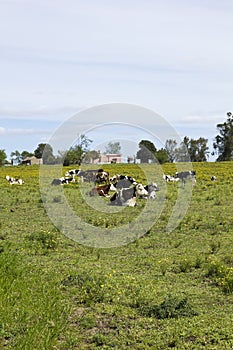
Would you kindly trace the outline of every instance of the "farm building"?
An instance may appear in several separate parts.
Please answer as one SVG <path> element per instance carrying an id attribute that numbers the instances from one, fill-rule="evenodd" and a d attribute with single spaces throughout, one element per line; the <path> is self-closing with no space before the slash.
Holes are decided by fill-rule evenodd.
<path id="1" fill-rule="evenodd" d="M 41 158 L 37 158 L 34 156 L 30 157 L 26 157 L 22 162 L 22 164 L 27 165 L 38 165 L 43 164 L 43 159 Z"/>
<path id="2" fill-rule="evenodd" d="M 102 154 L 100 151 L 99 154 L 99 158 L 91 160 L 91 163 L 96 164 L 100 164 L 117 163 L 121 163 L 122 161 L 122 159 L 121 154 Z"/>

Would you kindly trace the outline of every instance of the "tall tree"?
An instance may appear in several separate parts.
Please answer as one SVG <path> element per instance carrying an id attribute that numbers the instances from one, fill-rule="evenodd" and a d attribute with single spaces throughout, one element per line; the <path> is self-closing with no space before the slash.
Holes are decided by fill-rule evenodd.
<path id="1" fill-rule="evenodd" d="M 99 152 L 95 150 L 93 150 L 86 152 L 86 153 L 84 157 L 83 162 L 87 163 L 91 163 L 95 160 L 99 158 L 100 158 L 100 154 Z"/>
<path id="2" fill-rule="evenodd" d="M 190 156 L 190 160 L 193 162 L 203 162 L 207 161 L 207 158 L 209 154 L 209 148 L 207 145 L 208 141 L 209 140 L 202 137 L 197 138 L 199 139 L 191 139 L 189 142 L 188 147 L 188 151 Z"/>
<path id="3" fill-rule="evenodd" d="M 22 158 L 21 153 L 17 150 L 13 152 L 12 151 L 10 155 L 12 163 L 12 165 L 14 161 L 19 164 L 21 162 Z"/>
<path id="4" fill-rule="evenodd" d="M 168 162 L 169 160 L 167 150 L 163 148 L 162 148 L 156 152 L 156 158 L 160 164 L 163 164 Z"/>
<path id="5" fill-rule="evenodd" d="M 215 142 L 213 144 L 214 149 L 218 155 L 217 161 L 224 161 L 233 160 L 233 116 L 231 112 L 227 112 L 227 120 L 223 123 L 217 124 L 217 128 L 219 133 L 215 138 Z"/>
<path id="6" fill-rule="evenodd" d="M 92 140 L 88 139 L 84 134 L 80 135 L 78 142 L 78 144 L 72 147 L 66 152 L 64 157 L 63 164 L 66 166 L 72 164 L 76 164 L 81 165 L 82 162 L 86 154 L 89 150 L 89 146 L 92 142 Z"/>
<path id="7" fill-rule="evenodd" d="M 167 141 L 166 139 L 165 146 L 165 150 L 167 151 L 168 161 L 172 163 L 175 161 L 176 157 L 176 155 L 177 141 L 173 139 L 168 139 Z"/>
<path id="8" fill-rule="evenodd" d="M 119 154 L 121 150 L 121 147 L 120 142 L 109 142 L 107 146 L 105 148 L 105 152 L 103 153 L 108 154 Z"/>
<path id="9" fill-rule="evenodd" d="M 180 144 L 180 146 L 176 148 L 176 156 L 175 158 L 177 162 L 186 162 L 190 161 L 190 157 L 188 151 L 188 147 L 189 139 L 186 135 L 183 140 Z"/>
<path id="10" fill-rule="evenodd" d="M 0 149 L 0 166 L 3 166 L 6 162 L 7 155 L 6 154 L 4 149 Z"/>
<path id="11" fill-rule="evenodd" d="M 41 157 L 43 160 L 43 164 L 54 164 L 55 160 L 55 158 L 53 154 L 53 150 L 51 145 L 44 143 L 40 143 L 37 147 L 35 151 L 34 152 L 35 156 L 40 159 Z"/>
<path id="12" fill-rule="evenodd" d="M 141 163 L 147 163 L 150 161 L 148 160 L 154 161 L 156 156 L 156 152 L 157 150 L 155 146 L 151 141 L 147 140 L 141 140 L 139 144 L 139 150 L 137 153 L 137 159 L 141 159 Z"/>
<path id="13" fill-rule="evenodd" d="M 207 157 L 209 154 L 209 148 L 207 145 L 208 141 L 209 140 L 202 137 L 200 137 L 197 139 L 190 139 L 186 136 L 185 136 L 182 143 L 181 142 L 181 146 L 176 149 L 177 150 L 176 155 L 176 160 L 181 162 L 185 162 L 189 161 L 194 162 L 203 162 L 207 161 Z"/>
<path id="14" fill-rule="evenodd" d="M 34 156 L 34 153 L 26 151 L 27 150 L 22 151 L 21 154 L 22 160 L 28 157 L 30 157 Z"/>

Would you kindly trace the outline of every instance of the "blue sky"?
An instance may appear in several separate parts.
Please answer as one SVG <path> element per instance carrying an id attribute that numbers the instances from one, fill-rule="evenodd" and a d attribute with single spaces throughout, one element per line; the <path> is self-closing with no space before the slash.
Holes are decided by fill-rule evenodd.
<path id="1" fill-rule="evenodd" d="M 8 155 L 13 151 L 34 151 L 40 142 L 46 142 L 54 132 L 65 120 L 79 111 L 91 107 L 111 103 L 124 103 L 135 104 L 154 111 L 166 119 L 182 137 L 186 135 L 193 138 L 204 137 L 208 138 L 210 148 L 217 133 L 216 124 L 226 120 L 226 112 L 233 110 L 233 48 L 232 44 L 233 22 L 233 1 L 198 0 L 136 1 L 126 0 L 112 1 L 42 0 L 38 1 L 24 0 L 0 0 L 0 97 L 0 149 L 5 149 Z M 99 129 L 93 136 L 93 146 L 98 147 L 98 143 L 104 141 L 104 136 Z M 114 129 L 109 129 L 110 140 L 115 138 Z M 138 141 L 145 135 L 138 133 Z"/>

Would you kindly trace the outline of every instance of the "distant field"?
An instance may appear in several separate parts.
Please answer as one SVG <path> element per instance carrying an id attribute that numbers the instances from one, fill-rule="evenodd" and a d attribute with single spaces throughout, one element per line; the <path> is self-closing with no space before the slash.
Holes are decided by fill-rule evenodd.
<path id="1" fill-rule="evenodd" d="M 134 241 L 128 232 L 123 232 L 122 245 L 111 248 L 95 248 L 91 246 L 87 232 L 82 232 L 82 245 L 59 232 L 65 227 L 62 220 L 63 196 L 60 192 L 61 187 L 51 190 L 50 177 L 54 172 L 53 167 L 47 167 L 47 187 L 41 190 L 47 205 L 54 204 L 57 209 L 57 228 L 48 216 L 41 196 L 39 182 L 39 168 L 35 166 L 4 167 L 0 168 L 0 334 L 0 349 L 30 350 L 115 349 L 218 349 L 233 349 L 232 317 L 233 308 L 233 162 L 216 163 L 192 163 L 198 180 L 192 190 L 192 196 L 185 215 L 172 232 L 165 232 L 170 216 L 180 194 L 185 198 L 187 188 L 178 183 L 164 183 L 160 174 L 175 174 L 175 164 L 165 164 L 156 171 L 152 165 L 114 164 L 103 166 L 110 174 L 121 173 L 132 175 L 140 182 L 146 185 L 147 177 L 156 181 L 161 189 L 154 204 L 154 210 L 158 210 L 158 218 L 146 233 Z M 136 208 L 125 208 L 112 213 L 108 208 L 109 198 L 89 198 L 87 194 L 92 185 L 75 183 L 63 186 L 66 202 L 78 216 L 86 223 L 107 231 L 122 224 L 131 224 L 144 209 L 146 201 L 140 200 Z M 25 182 L 22 186 L 8 184 L 5 175 L 21 177 Z M 216 175 L 217 181 L 211 181 L 211 175 Z M 46 195 L 46 191 L 51 191 L 51 197 Z M 62 174 L 69 168 L 62 168 Z M 147 221 L 143 218 L 141 226 Z"/>

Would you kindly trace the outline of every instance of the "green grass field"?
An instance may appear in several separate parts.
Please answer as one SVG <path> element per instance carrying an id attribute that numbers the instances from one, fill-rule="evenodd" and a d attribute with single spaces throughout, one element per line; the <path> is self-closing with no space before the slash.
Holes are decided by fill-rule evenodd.
<path id="1" fill-rule="evenodd" d="M 233 203 L 233 162 L 216 163 L 194 163 L 193 167 L 197 174 L 197 181 L 192 191 L 192 196 L 185 215 L 172 232 L 165 231 L 179 192 L 185 197 L 186 188 L 182 188 L 180 183 L 163 183 L 161 173 L 153 174 L 153 165 L 144 165 L 139 169 L 137 165 L 123 164 L 112 164 L 104 167 L 110 174 L 121 173 L 132 175 L 139 181 L 146 182 L 144 171 L 157 181 L 161 187 L 154 205 L 159 214 L 158 218 L 146 233 L 135 240 L 125 231 L 122 240 L 123 245 L 110 248 L 91 247 L 87 231 L 82 233 L 82 245 L 61 233 L 64 227 L 62 216 L 63 195 L 61 190 L 74 213 L 87 223 L 107 231 L 121 224 L 130 225 L 145 207 L 145 201 L 140 200 L 138 206 L 108 214 L 108 198 L 84 198 L 90 187 L 87 183 L 82 191 L 78 182 L 51 190 L 51 196 L 46 197 L 46 205 L 54 204 L 58 213 L 57 228 L 47 214 L 41 195 L 39 183 L 39 168 L 35 166 L 0 167 L 0 188 L 1 192 L 0 211 L 0 349 L 30 350 L 115 349 L 233 349 L 232 325 L 233 321 Z M 5 179 L 6 175 L 21 177 L 26 182 L 21 186 L 15 185 L 10 186 Z M 174 174 L 175 164 L 164 164 L 163 173 Z M 214 183 L 210 179 L 212 174 L 218 178 Z M 53 173 L 52 167 L 48 168 L 49 174 Z M 50 187 L 48 176 L 48 192 Z"/>

